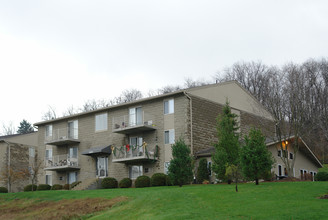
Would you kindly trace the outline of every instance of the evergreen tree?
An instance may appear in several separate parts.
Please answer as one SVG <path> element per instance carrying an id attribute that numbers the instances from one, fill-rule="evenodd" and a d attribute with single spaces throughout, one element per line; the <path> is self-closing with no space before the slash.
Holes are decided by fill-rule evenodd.
<path id="1" fill-rule="evenodd" d="M 241 163 L 244 176 L 251 180 L 255 180 L 257 186 L 259 179 L 264 177 L 267 173 L 271 171 L 272 166 L 274 162 L 272 155 L 270 151 L 269 152 L 265 143 L 265 138 L 262 134 L 260 130 L 252 128 L 250 131 L 248 136 L 245 136 L 245 146 L 241 150 Z"/>
<path id="2" fill-rule="evenodd" d="M 170 162 L 170 164 L 168 170 L 169 175 L 174 184 L 178 184 L 180 187 L 184 184 L 190 183 L 191 182 L 193 178 L 192 165 L 192 159 L 190 155 L 190 151 L 189 147 L 185 144 L 184 140 L 180 138 L 179 140 L 175 142 L 176 143 L 172 145 L 172 154 L 173 158 Z"/>
<path id="3" fill-rule="evenodd" d="M 34 130 L 31 124 L 24 119 L 22 119 L 24 120 L 20 122 L 20 126 L 18 128 L 17 133 L 20 134 L 25 134 L 29 133 L 34 132 Z"/>
<path id="4" fill-rule="evenodd" d="M 217 118 L 217 123 L 218 143 L 214 145 L 215 149 L 215 153 L 212 157 L 213 165 L 213 170 L 216 174 L 218 179 L 225 179 L 226 167 L 233 165 L 237 166 L 239 162 L 239 151 L 240 147 L 239 140 L 239 136 L 236 132 L 238 129 L 238 124 L 236 119 L 237 115 L 233 114 L 229 105 L 228 100 L 223 109 L 223 114 Z"/>
<path id="5" fill-rule="evenodd" d="M 209 171 L 207 165 L 207 160 L 205 158 L 201 158 L 203 159 L 200 159 L 197 171 L 197 175 L 196 178 L 198 183 L 203 183 L 204 180 L 209 180 Z"/>

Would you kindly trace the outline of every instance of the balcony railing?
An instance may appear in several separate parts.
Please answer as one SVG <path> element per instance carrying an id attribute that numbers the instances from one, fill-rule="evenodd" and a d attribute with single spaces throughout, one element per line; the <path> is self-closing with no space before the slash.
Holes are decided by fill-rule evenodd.
<path id="1" fill-rule="evenodd" d="M 119 147 L 113 147 L 113 158 L 112 162 L 124 162 L 122 163 L 128 162 L 145 161 L 158 160 L 158 150 L 159 150 L 157 145 L 155 146 L 153 145 L 149 146 L 144 144 L 141 146 L 126 145 Z"/>
<path id="2" fill-rule="evenodd" d="M 147 131 L 154 130 L 156 129 L 154 123 L 153 125 L 153 121 L 154 117 L 152 115 L 144 113 L 142 110 L 142 114 L 138 115 L 126 115 L 115 117 L 113 119 L 113 132 L 118 133 L 129 134 L 140 131 Z"/>
<path id="3" fill-rule="evenodd" d="M 78 143 L 80 142 L 78 139 L 78 129 L 76 128 L 71 128 L 68 127 L 64 128 L 53 130 L 52 134 L 48 136 L 46 135 L 45 139 L 45 143 L 48 144 L 61 145 Z"/>
<path id="4" fill-rule="evenodd" d="M 58 155 L 51 157 L 46 157 L 45 160 L 45 170 L 72 170 L 79 169 L 78 158 L 77 156 L 73 156 L 68 154 L 63 154 L 65 155 Z"/>

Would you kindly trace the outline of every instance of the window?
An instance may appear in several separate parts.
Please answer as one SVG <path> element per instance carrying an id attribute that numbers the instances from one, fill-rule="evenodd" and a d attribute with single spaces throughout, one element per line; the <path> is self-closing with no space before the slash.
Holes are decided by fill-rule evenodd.
<path id="1" fill-rule="evenodd" d="M 35 149 L 31 147 L 29 149 L 29 156 L 31 157 L 35 157 Z"/>
<path id="2" fill-rule="evenodd" d="M 138 177 L 143 175 L 143 166 L 130 166 L 129 169 L 129 178 L 132 179 L 136 179 Z"/>
<path id="3" fill-rule="evenodd" d="M 282 156 L 281 151 L 282 150 L 278 150 L 278 157 L 281 157 Z"/>
<path id="4" fill-rule="evenodd" d="M 143 112 L 141 107 L 136 107 L 138 108 L 130 108 L 129 111 L 129 126 L 133 126 L 140 125 L 143 123 Z"/>
<path id="5" fill-rule="evenodd" d="M 52 149 L 46 149 L 46 160 L 52 160 Z"/>
<path id="6" fill-rule="evenodd" d="M 170 165 L 170 162 L 164 162 L 164 174 L 168 174 L 168 170 Z"/>
<path id="7" fill-rule="evenodd" d="M 282 151 L 283 155 L 284 158 L 288 158 L 288 151 L 286 150 L 284 150 Z"/>
<path id="8" fill-rule="evenodd" d="M 212 162 L 210 161 L 208 161 L 207 165 L 209 176 L 213 175 L 212 174 L 211 168 L 212 164 Z"/>
<path id="9" fill-rule="evenodd" d="M 174 113 L 174 99 L 172 99 L 164 101 L 164 114 L 170 114 Z"/>
<path id="10" fill-rule="evenodd" d="M 34 171 L 30 165 L 28 168 L 29 173 L 32 175 L 34 174 Z"/>
<path id="11" fill-rule="evenodd" d="M 78 139 L 78 120 L 76 120 L 68 122 L 68 134 L 69 138 Z"/>
<path id="12" fill-rule="evenodd" d="M 95 116 L 95 131 L 103 131 L 108 129 L 107 123 L 108 121 L 107 117 L 108 119 L 107 113 L 103 113 L 105 114 L 99 114 Z"/>
<path id="13" fill-rule="evenodd" d="M 46 125 L 46 131 L 45 136 L 48 137 L 52 137 L 52 125 Z"/>
<path id="14" fill-rule="evenodd" d="M 70 147 L 69 150 L 69 158 L 77 158 L 78 150 L 78 148 L 76 147 Z"/>
<path id="15" fill-rule="evenodd" d="M 52 185 L 52 175 L 48 175 L 47 173 L 46 178 L 46 182 L 45 183 L 49 185 Z"/>
<path id="16" fill-rule="evenodd" d="M 68 183 L 71 184 L 72 184 L 72 183 L 77 181 L 77 172 L 69 172 L 68 175 Z"/>
<path id="17" fill-rule="evenodd" d="M 293 160 L 294 156 L 294 154 L 290 152 L 289 155 L 289 159 Z"/>
<path id="18" fill-rule="evenodd" d="M 280 165 L 278 165 L 278 176 L 282 176 L 282 166 Z"/>
<path id="19" fill-rule="evenodd" d="M 175 133 L 174 129 L 171 129 L 164 132 L 164 144 L 174 144 L 175 140 Z"/>

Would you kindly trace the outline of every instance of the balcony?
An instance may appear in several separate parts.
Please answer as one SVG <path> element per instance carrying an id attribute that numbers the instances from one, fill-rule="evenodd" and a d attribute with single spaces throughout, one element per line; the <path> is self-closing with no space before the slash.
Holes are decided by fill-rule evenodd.
<path id="1" fill-rule="evenodd" d="M 44 170 L 53 171 L 60 171 L 79 170 L 80 168 L 78 162 L 78 157 L 76 156 L 72 156 L 68 154 L 63 154 L 65 155 L 58 155 L 48 158 L 46 157 L 44 161 L 45 161 L 45 166 Z"/>
<path id="2" fill-rule="evenodd" d="M 113 118 L 113 126 L 112 128 L 114 133 L 129 134 L 140 132 L 156 130 L 154 123 L 153 125 L 153 116 L 146 114 L 145 114 L 143 110 L 140 114 L 136 115 L 127 115 L 116 117 Z"/>
<path id="3" fill-rule="evenodd" d="M 148 146 L 142 145 L 144 146 L 139 146 L 123 145 L 125 146 L 117 147 L 113 147 L 113 158 L 112 162 L 120 163 L 139 162 L 155 161 L 158 160 L 158 146 Z"/>
<path id="4" fill-rule="evenodd" d="M 58 145 L 56 146 L 71 144 L 76 144 L 81 142 L 78 139 L 78 129 L 76 128 L 71 128 L 67 127 L 67 128 L 58 129 L 54 130 L 51 134 L 51 136 L 46 136 L 45 139 L 45 144 Z"/>

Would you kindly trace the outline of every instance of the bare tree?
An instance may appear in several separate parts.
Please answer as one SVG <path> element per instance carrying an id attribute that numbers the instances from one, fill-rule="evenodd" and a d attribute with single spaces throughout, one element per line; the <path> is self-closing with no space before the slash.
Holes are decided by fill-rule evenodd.
<path id="1" fill-rule="evenodd" d="M 12 121 L 11 120 L 8 124 L 2 123 L 2 127 L 3 133 L 2 131 L 3 135 L 10 135 L 15 134 L 17 129 L 14 127 L 16 126 L 14 126 Z"/>
<path id="2" fill-rule="evenodd" d="M 31 166 L 31 168 L 28 173 L 28 176 L 31 180 L 32 185 L 37 184 L 37 178 L 40 173 L 41 169 L 42 171 L 43 165 L 43 160 L 38 160 L 38 154 L 36 153 L 34 158 L 35 158 L 32 163 Z M 33 189 L 32 190 L 33 192 Z"/>
<path id="3" fill-rule="evenodd" d="M 191 88 L 195 87 L 202 86 L 210 84 L 211 83 L 203 79 L 198 80 L 194 80 L 191 78 L 185 78 L 185 82 L 184 84 L 185 88 Z"/>
<path id="4" fill-rule="evenodd" d="M 65 112 L 63 112 L 63 116 L 70 116 L 76 114 L 77 112 L 73 106 L 72 104 L 71 106 L 67 108 Z"/>
<path id="5" fill-rule="evenodd" d="M 11 192 L 12 190 L 12 185 L 17 182 L 27 177 L 28 175 L 28 170 L 26 169 L 17 170 L 13 169 L 14 168 L 10 166 L 9 167 L 7 163 L 4 167 L 5 168 L 1 170 L 0 175 L 0 180 L 4 182 L 8 187 L 8 191 Z"/>
<path id="6" fill-rule="evenodd" d="M 42 119 L 43 120 L 52 120 L 57 118 L 57 114 L 55 108 L 51 106 L 48 106 L 48 111 L 43 114 Z"/>
<path id="7" fill-rule="evenodd" d="M 127 102 L 131 102 L 142 98 L 143 96 L 141 92 L 142 91 L 140 91 L 136 89 L 131 89 L 129 90 L 125 90 L 122 92 L 120 98 L 121 96 L 121 101 L 125 103 Z"/>

